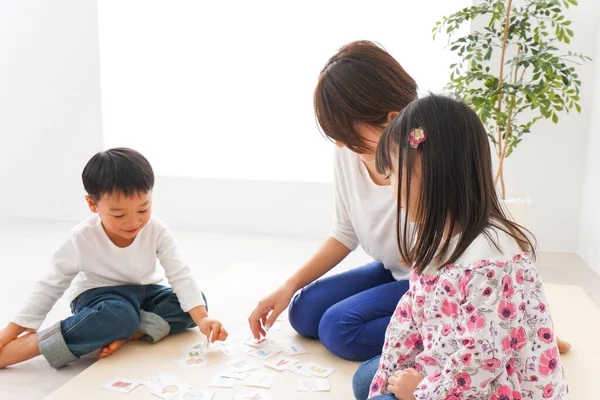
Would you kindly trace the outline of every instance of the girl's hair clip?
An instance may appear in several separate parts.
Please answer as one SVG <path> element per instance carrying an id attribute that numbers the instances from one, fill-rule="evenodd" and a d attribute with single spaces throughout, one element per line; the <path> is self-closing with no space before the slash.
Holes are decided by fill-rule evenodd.
<path id="1" fill-rule="evenodd" d="M 427 136 L 423 127 L 420 127 L 412 129 L 409 135 L 409 143 L 412 148 L 417 149 L 419 145 L 420 144 L 426 140 Z"/>

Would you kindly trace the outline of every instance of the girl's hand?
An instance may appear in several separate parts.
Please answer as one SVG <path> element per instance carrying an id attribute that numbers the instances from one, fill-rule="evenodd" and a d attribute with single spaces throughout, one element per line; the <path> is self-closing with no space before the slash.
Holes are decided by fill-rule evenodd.
<path id="1" fill-rule="evenodd" d="M 5 328 L 0 331 L 0 354 L 4 346 L 16 339 L 19 335 L 27 330 L 27 329 L 16 324 L 11 322 Z"/>
<path id="2" fill-rule="evenodd" d="M 266 336 L 266 332 L 274 323 L 280 314 L 284 311 L 291 301 L 296 289 L 290 285 L 286 284 L 267 297 L 260 301 L 248 319 L 252 333 L 255 339 L 259 340 L 262 336 Z"/>
<path id="3" fill-rule="evenodd" d="M 201 319 L 197 324 L 201 332 L 209 339 L 210 343 L 213 343 L 218 340 L 220 341 L 224 341 L 228 338 L 228 333 L 219 321 L 211 319 L 207 317 Z"/>
<path id="4" fill-rule="evenodd" d="M 414 393 L 420 383 L 424 378 L 422 374 L 413 368 L 408 368 L 408 369 L 396 371 L 393 376 L 388 379 L 388 391 L 396 396 L 397 399 L 402 400 L 415 400 Z"/>

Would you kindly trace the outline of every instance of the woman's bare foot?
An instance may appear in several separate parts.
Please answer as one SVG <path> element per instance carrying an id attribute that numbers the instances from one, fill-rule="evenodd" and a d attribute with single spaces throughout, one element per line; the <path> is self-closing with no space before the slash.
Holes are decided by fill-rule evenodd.
<path id="1" fill-rule="evenodd" d="M 130 341 L 137 340 L 144 336 L 144 333 L 140 332 L 137 332 L 129 338 L 122 340 L 117 340 L 112 342 L 106 346 L 101 349 L 98 355 L 98 358 L 101 359 L 110 355 L 117 351 L 121 346 Z"/>
<path id="2" fill-rule="evenodd" d="M 557 341 L 559 352 L 559 353 L 563 354 L 569 352 L 571 345 L 567 342 L 564 341 L 557 337 Z"/>
<path id="3" fill-rule="evenodd" d="M 29 333 L 10 342 L 3 347 L 0 353 L 0 368 L 2 368 L 28 360 L 39 355 L 40 355 L 37 334 L 35 333 Z"/>

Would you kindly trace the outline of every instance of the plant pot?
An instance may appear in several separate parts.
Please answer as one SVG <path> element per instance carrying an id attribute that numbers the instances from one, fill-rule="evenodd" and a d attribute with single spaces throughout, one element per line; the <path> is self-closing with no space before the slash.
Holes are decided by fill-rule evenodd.
<path id="1" fill-rule="evenodd" d="M 530 198 L 509 198 L 504 200 L 500 200 L 505 210 L 510 218 L 517 223 L 525 228 L 529 228 L 530 224 L 531 214 L 531 210 L 532 202 Z"/>

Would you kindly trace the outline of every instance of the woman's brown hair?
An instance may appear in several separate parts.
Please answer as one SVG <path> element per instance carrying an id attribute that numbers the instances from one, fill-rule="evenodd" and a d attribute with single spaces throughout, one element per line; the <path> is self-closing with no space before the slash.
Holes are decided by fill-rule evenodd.
<path id="1" fill-rule="evenodd" d="M 417 98 L 417 84 L 395 59 L 381 47 L 371 41 L 357 41 L 345 45 L 336 54 L 330 58 L 320 74 L 314 94 L 314 108 L 317 120 L 325 135 L 332 140 L 341 142 L 351 150 L 358 153 L 367 153 L 373 151 L 377 144 L 367 145 L 356 129 L 356 122 L 383 128 L 390 112 L 399 112 L 412 101 Z"/>
<path id="2" fill-rule="evenodd" d="M 420 273 L 434 260 L 441 267 L 455 262 L 479 235 L 484 234 L 500 250 L 493 231 L 498 230 L 510 235 L 524 252 L 531 252 L 535 258 L 535 247 L 533 235 L 523 227 L 510 220 L 503 210 L 494 186 L 492 160 L 486 130 L 476 113 L 464 103 L 445 96 L 431 95 L 411 103 L 384 130 L 380 139 L 376 155 L 377 170 L 381 173 L 389 173 L 395 169 L 398 177 L 398 213 L 400 217 L 402 192 L 406 192 L 404 197 L 410 200 L 411 176 L 416 164 L 420 159 L 421 173 L 421 186 L 416 207 L 416 220 L 412 229 L 408 229 L 408 218 L 402 218 L 404 227 L 397 226 L 398 244 L 402 258 Z M 416 128 L 423 128 L 427 138 L 414 149 L 409 143 L 410 132 Z M 456 247 L 449 251 L 452 237 L 456 227 L 459 232 Z M 407 200 L 405 215 L 410 215 L 409 204 Z"/>

